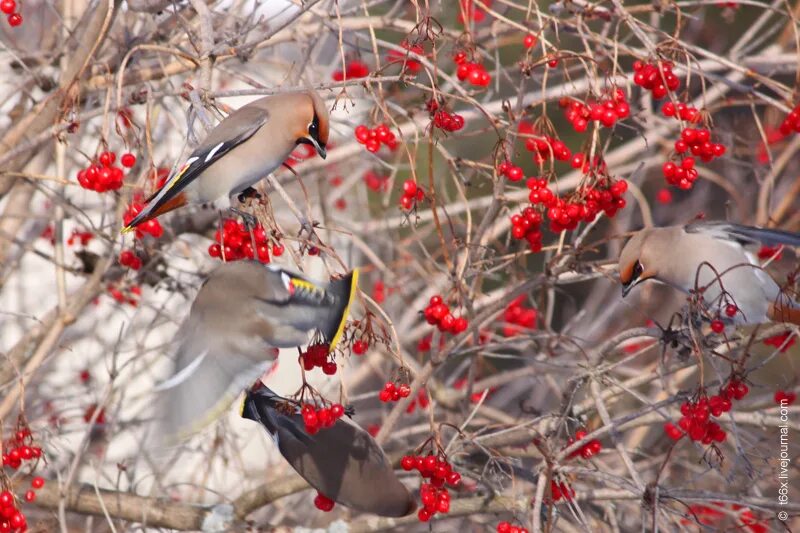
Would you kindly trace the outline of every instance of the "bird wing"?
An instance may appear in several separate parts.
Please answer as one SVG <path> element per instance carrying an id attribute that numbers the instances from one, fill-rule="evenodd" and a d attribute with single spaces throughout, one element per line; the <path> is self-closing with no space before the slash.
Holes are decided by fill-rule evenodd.
<path id="1" fill-rule="evenodd" d="M 800 234 L 774 229 L 761 228 L 725 222 L 701 222 L 687 224 L 683 229 L 688 233 L 703 233 L 718 239 L 736 242 L 743 246 L 763 244 L 770 246 L 783 245 L 795 247 L 800 247 Z"/>
<path id="2" fill-rule="evenodd" d="M 270 275 L 274 277 L 275 282 L 268 284 L 269 292 L 257 295 L 256 299 L 269 304 L 281 307 L 292 304 L 309 305 L 319 305 L 324 303 L 329 296 L 326 291 L 327 283 L 323 283 L 312 280 L 298 273 L 286 270 L 276 265 L 269 264 L 266 268 Z"/>
<path id="3" fill-rule="evenodd" d="M 177 196 L 196 178 L 211 165 L 231 150 L 249 139 L 262 127 L 269 121 L 269 111 L 260 107 L 246 106 L 231 114 L 215 127 L 201 145 L 196 148 L 180 168 L 163 186 L 146 200 L 146 206 L 126 227 L 131 228 L 143 221 L 159 208 Z"/>
<path id="4" fill-rule="evenodd" d="M 414 510 L 414 503 L 406 487 L 400 482 L 380 445 L 364 430 L 354 423 L 344 418 L 337 420 L 332 427 L 323 429 L 313 435 L 306 433 L 301 414 L 288 414 L 276 409 L 274 402 L 268 399 L 270 390 L 262 388 L 256 391 L 248 391 L 243 406 L 243 416 L 260 422 L 275 436 L 280 452 L 289 463 L 310 485 L 329 498 L 353 509 L 385 516 L 403 516 Z"/>
<path id="5" fill-rule="evenodd" d="M 163 434 L 167 443 L 172 444 L 179 442 L 198 432 L 218 418 L 227 410 L 241 392 L 248 387 L 264 373 L 275 358 L 276 353 L 259 338 L 253 335 L 232 335 L 212 326 L 206 322 L 191 315 L 179 337 L 179 344 L 176 352 L 174 373 L 170 378 L 156 386 L 156 390 L 160 395 L 161 403 L 159 415 L 164 424 Z"/>

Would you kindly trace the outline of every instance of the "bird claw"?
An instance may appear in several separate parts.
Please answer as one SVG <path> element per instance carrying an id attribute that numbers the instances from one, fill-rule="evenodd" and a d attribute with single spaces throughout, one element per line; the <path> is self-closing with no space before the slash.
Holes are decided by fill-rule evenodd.
<path id="1" fill-rule="evenodd" d="M 232 207 L 229 210 L 233 213 L 241 217 L 243 222 L 248 230 L 258 224 L 258 219 L 256 216 Z"/>

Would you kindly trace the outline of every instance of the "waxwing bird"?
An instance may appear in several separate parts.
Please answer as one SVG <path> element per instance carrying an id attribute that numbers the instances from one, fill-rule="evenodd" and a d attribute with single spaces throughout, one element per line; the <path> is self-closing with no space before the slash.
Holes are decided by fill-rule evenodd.
<path id="1" fill-rule="evenodd" d="M 619 272 L 623 297 L 641 282 L 651 279 L 662 282 L 687 293 L 697 288 L 704 288 L 702 295 L 706 305 L 711 309 L 725 308 L 729 303 L 738 307 L 732 322 L 738 324 L 757 324 L 772 321 L 800 324 L 800 305 L 782 293 L 779 285 L 759 265 L 757 259 L 746 247 L 762 244 L 772 246 L 783 245 L 791 247 L 800 246 L 800 235 L 779 230 L 758 228 L 723 222 L 696 222 L 687 225 L 644 229 L 635 234 L 624 246 L 619 259 Z"/>
<path id="2" fill-rule="evenodd" d="M 123 233 L 127 233 L 140 224 L 189 203 L 200 204 L 212 202 L 226 195 L 230 197 L 243 192 L 280 166 L 298 144 L 310 144 L 322 158 L 326 158 L 326 146 L 329 135 L 329 113 L 318 93 L 310 90 L 306 92 L 282 94 L 260 98 L 236 110 L 218 124 L 172 177 L 146 201 L 144 209 L 122 229 Z"/>
<path id="3" fill-rule="evenodd" d="M 341 338 L 350 305 L 356 291 L 358 271 L 354 270 L 342 278 L 325 283 L 315 281 L 277 266 L 251 261 L 227 262 L 215 269 L 204 283 L 192 304 L 189 314 L 176 335 L 175 371 L 170 378 L 156 387 L 162 394 L 165 429 L 170 443 L 177 442 L 198 431 L 221 415 L 242 391 L 268 370 L 277 356 L 278 349 L 299 346 L 308 342 L 310 332 L 317 330 L 333 350 Z"/>
<path id="4" fill-rule="evenodd" d="M 280 452 L 293 468 L 314 488 L 327 497 L 354 510 L 392 517 L 404 516 L 414 511 L 415 503 L 407 488 L 399 481 L 388 459 L 381 448 L 371 435 L 346 417 L 338 419 L 334 425 L 311 435 L 305 431 L 303 419 L 296 407 L 281 398 L 268 388 L 260 387 L 248 391 L 242 405 L 242 416 L 260 423 L 265 427 L 276 443 Z"/>

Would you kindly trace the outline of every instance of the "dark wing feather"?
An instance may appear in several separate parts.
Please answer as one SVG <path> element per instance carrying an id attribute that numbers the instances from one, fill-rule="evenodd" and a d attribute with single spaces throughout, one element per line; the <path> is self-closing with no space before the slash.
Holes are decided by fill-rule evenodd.
<path id="1" fill-rule="evenodd" d="M 233 149 L 253 136 L 269 120 L 269 113 L 263 108 L 246 106 L 233 113 L 219 124 L 209 135 L 199 147 L 193 151 L 184 164 L 160 189 L 147 199 L 145 208 L 127 226 L 133 227 L 145 220 L 156 210 L 179 194 L 190 183 L 211 165 Z"/>
<path id="2" fill-rule="evenodd" d="M 716 238 L 734 241 L 744 246 L 763 244 L 770 246 L 784 245 L 794 247 L 800 247 L 800 234 L 774 229 L 759 228 L 724 222 L 696 222 L 686 225 L 684 229 L 688 233 L 703 233 L 708 234 Z"/>

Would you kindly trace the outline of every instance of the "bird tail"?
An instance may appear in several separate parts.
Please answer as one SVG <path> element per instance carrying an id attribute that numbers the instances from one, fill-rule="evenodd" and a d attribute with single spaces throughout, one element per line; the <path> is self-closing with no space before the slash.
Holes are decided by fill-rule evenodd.
<path id="1" fill-rule="evenodd" d="M 348 316 L 350 306 L 354 298 L 357 286 L 359 273 L 357 269 L 355 269 L 343 278 L 331 282 L 326 291 L 335 296 L 334 303 L 330 308 L 326 322 L 319 328 L 325 339 L 329 342 L 330 350 L 334 350 L 336 346 L 341 339 L 346 321 Z"/>
<path id="2" fill-rule="evenodd" d="M 122 234 L 126 234 L 132 231 L 139 225 L 155 218 L 165 213 L 186 205 L 187 201 L 186 194 L 182 192 L 163 202 L 160 202 L 152 197 L 147 200 L 147 204 L 144 209 L 129 222 L 121 231 Z"/>
<path id="3" fill-rule="evenodd" d="M 778 322 L 789 323 L 800 326 L 800 307 L 797 303 L 791 302 L 785 303 L 781 301 L 770 306 L 768 316 L 773 321 Z"/>

